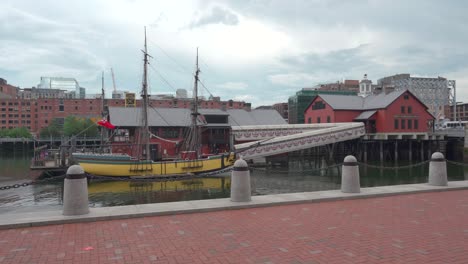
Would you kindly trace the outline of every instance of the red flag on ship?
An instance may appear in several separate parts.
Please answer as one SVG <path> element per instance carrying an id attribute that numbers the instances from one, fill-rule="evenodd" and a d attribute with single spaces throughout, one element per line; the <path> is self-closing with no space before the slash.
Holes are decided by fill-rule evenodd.
<path id="1" fill-rule="evenodd" d="M 103 119 L 97 122 L 97 124 L 101 126 L 105 127 L 109 129 L 115 129 L 115 126 L 105 119 Z"/>

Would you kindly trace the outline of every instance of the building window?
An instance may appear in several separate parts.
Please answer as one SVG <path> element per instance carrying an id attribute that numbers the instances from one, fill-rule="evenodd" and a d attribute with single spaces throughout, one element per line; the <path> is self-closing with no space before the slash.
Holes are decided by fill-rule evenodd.
<path id="1" fill-rule="evenodd" d="M 164 138 L 178 138 L 179 136 L 179 129 L 175 128 L 177 129 L 171 128 L 167 128 L 163 129 L 162 133 Z"/>
<path id="2" fill-rule="evenodd" d="M 418 120 L 414 120 L 414 129 L 418 129 Z"/>
<path id="3" fill-rule="evenodd" d="M 407 127 L 408 129 L 412 129 L 412 121 L 410 118 L 407 122 Z"/>
<path id="4" fill-rule="evenodd" d="M 317 123 L 321 123 L 321 118 L 319 117 L 317 117 Z"/>
<path id="5" fill-rule="evenodd" d="M 330 116 L 327 116 L 327 123 L 330 123 L 331 121 L 331 120 Z"/>
<path id="6" fill-rule="evenodd" d="M 409 100 L 409 95 L 405 94 L 404 96 L 404 100 Z"/>
<path id="7" fill-rule="evenodd" d="M 405 113 L 405 106 L 401 106 L 401 113 Z"/>
<path id="8" fill-rule="evenodd" d="M 78 110 L 78 108 L 79 107 L 75 106 L 75 110 Z"/>
<path id="9" fill-rule="evenodd" d="M 309 124 L 312 123 L 311 116 L 310 118 L 309 116 L 308 121 Z"/>
<path id="10" fill-rule="evenodd" d="M 319 101 L 315 102 L 312 106 L 312 110 L 316 110 L 325 109 L 325 103 L 324 105 L 323 101 Z"/>
<path id="11" fill-rule="evenodd" d="M 59 111 L 62 112 L 64 111 L 64 105 L 59 105 Z"/>
<path id="12" fill-rule="evenodd" d="M 400 120 L 396 119 L 394 121 L 394 129 L 399 129 L 399 121 Z"/>
<path id="13" fill-rule="evenodd" d="M 408 114 L 411 114 L 412 112 L 412 106 L 408 106 Z"/>
<path id="14" fill-rule="evenodd" d="M 401 122 L 401 129 L 405 129 L 406 125 L 405 127 L 406 122 L 405 124 L 405 119 L 402 119 Z"/>

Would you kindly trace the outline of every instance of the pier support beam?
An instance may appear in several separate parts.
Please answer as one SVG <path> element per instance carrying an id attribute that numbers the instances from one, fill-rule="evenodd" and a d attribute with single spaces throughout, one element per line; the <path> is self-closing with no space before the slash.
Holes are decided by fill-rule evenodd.
<path id="1" fill-rule="evenodd" d="M 364 162 L 367 163 L 367 159 L 368 161 L 367 156 L 367 142 L 363 144 L 364 152 Z"/>
<path id="2" fill-rule="evenodd" d="M 422 161 L 424 161 L 424 141 L 421 140 L 420 149 L 421 162 Z"/>
<path id="3" fill-rule="evenodd" d="M 320 175 L 322 176 L 326 176 L 327 172 L 325 168 L 327 167 L 327 162 L 325 158 L 326 157 L 322 157 L 321 162 L 320 171 Z"/>
<path id="4" fill-rule="evenodd" d="M 380 162 L 383 163 L 384 157 L 383 151 L 384 153 L 383 146 L 383 142 L 382 140 L 378 143 L 380 143 Z"/>
<path id="5" fill-rule="evenodd" d="M 432 146 L 433 142 L 430 140 L 429 139 L 427 146 L 427 156 L 429 160 L 431 158 L 432 150 Z"/>
<path id="6" fill-rule="evenodd" d="M 395 141 L 394 157 L 394 162 L 397 163 L 398 163 L 398 141 Z"/>
<path id="7" fill-rule="evenodd" d="M 412 141 L 410 141 L 412 140 L 408 141 L 409 147 L 409 161 L 412 162 Z"/>

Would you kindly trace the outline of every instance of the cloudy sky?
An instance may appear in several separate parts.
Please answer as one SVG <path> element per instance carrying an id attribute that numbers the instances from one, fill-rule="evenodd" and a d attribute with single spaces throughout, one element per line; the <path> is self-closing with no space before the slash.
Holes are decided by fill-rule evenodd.
<path id="1" fill-rule="evenodd" d="M 143 27 L 147 27 L 149 53 L 153 56 L 149 70 L 151 94 L 174 93 L 177 88 L 192 89 L 196 48 L 199 47 L 202 86 L 201 95 L 220 96 L 224 100 L 233 99 L 251 102 L 256 106 L 283 102 L 301 88 L 346 79 L 361 79 L 365 73 L 375 82 L 381 77 L 401 73 L 431 77 L 443 76 L 457 81 L 457 101 L 468 102 L 468 23 L 466 17 L 468 1 L 411 0 L 356 0 L 352 1 L 324 0 L 234 0 L 166 1 L 144 0 L 87 0 L 71 1 L 49 0 L 1 0 L 0 5 L 0 77 L 23 88 L 37 85 L 41 76 L 75 77 L 88 93 L 99 93 L 101 84 L 101 72 L 105 72 L 106 92 L 110 94 L 113 88 L 110 68 L 114 69 L 117 89 L 138 92 L 141 86 L 142 70 Z"/>

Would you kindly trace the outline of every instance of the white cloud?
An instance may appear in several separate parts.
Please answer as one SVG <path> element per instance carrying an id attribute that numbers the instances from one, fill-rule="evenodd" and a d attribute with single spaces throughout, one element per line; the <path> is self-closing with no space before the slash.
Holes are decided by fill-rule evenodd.
<path id="1" fill-rule="evenodd" d="M 279 74 L 269 75 L 268 78 L 270 82 L 274 84 L 295 87 L 300 87 L 298 88 L 307 87 L 316 84 L 316 83 L 319 79 L 320 78 L 316 76 L 311 74 L 305 73 L 285 73 L 283 74 Z"/>
<path id="2" fill-rule="evenodd" d="M 189 28 L 192 28 L 204 26 L 212 24 L 222 24 L 226 25 L 231 26 L 237 25 L 239 23 L 239 19 L 237 15 L 231 11 L 225 8 L 218 6 L 214 6 L 210 11 L 209 13 L 204 14 L 201 16 L 195 19 L 190 23 Z"/>
<path id="3" fill-rule="evenodd" d="M 230 90 L 243 90 L 247 89 L 249 85 L 247 83 L 243 82 L 228 82 L 224 83 L 216 85 L 218 88 Z"/>
<path id="4" fill-rule="evenodd" d="M 200 47 L 201 54 L 208 56 L 208 60 L 226 69 L 233 68 L 258 67 L 258 65 L 273 63 L 277 55 L 290 50 L 294 50 L 294 46 L 293 42 L 287 34 L 270 27 L 258 21 L 251 19 L 245 19 L 241 18 L 239 23 L 236 27 L 221 25 L 214 25 L 210 27 L 197 28 L 180 32 L 181 43 L 192 43 L 192 45 Z"/>
<path id="5" fill-rule="evenodd" d="M 466 63 L 468 56 L 466 45 L 468 38 L 465 15 L 467 4 L 461 1 L 442 2 L 433 0 L 419 1 L 345 1 L 297 0 L 286 1 L 270 0 L 240 1 L 226 0 L 159 1 L 147 0 L 100 0 L 63 1 L 1 0 L 0 5 L 0 76 L 15 85 L 25 87 L 36 85 L 42 75 L 68 75 L 75 78 L 90 91 L 100 89 L 100 72 L 106 70 L 106 83 L 111 84 L 109 68 L 113 66 L 119 89 L 136 91 L 140 84 L 142 70 L 141 51 L 143 44 L 143 26 L 147 25 L 149 53 L 155 58 L 150 63 L 175 87 L 190 90 L 193 82 L 192 74 L 196 47 L 200 47 L 200 58 L 210 66 L 201 65 L 205 84 L 210 88 L 216 88 L 223 99 L 231 99 L 233 88 L 244 93 L 241 98 L 255 104 L 268 104 L 267 100 L 284 101 L 298 89 L 320 83 L 344 79 L 360 79 L 365 72 L 374 79 L 402 72 L 433 77 L 438 75 L 457 80 L 457 101 L 468 100 L 468 93 L 463 92 L 468 85 Z M 164 90 L 169 86 L 149 70 L 155 91 Z M 268 91 L 269 97 L 263 96 Z"/>
<path id="6" fill-rule="evenodd" d="M 252 102 L 252 101 L 258 99 L 254 96 L 250 95 L 237 95 L 239 96 L 234 96 L 232 99 L 237 101 Z"/>

